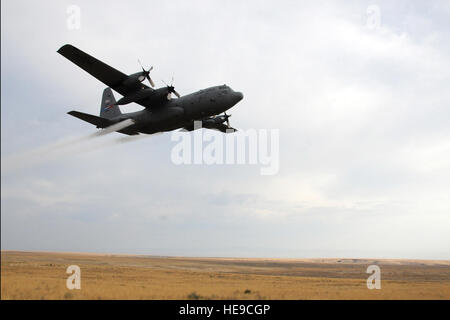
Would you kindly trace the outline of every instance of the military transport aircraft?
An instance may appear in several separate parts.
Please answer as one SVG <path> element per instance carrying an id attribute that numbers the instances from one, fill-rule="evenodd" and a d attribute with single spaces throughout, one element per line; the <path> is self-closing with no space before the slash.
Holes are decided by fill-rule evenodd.
<path id="1" fill-rule="evenodd" d="M 124 134 L 133 135 L 141 133 L 150 134 L 174 130 L 180 128 L 189 131 L 196 129 L 200 126 L 194 126 L 194 121 L 201 121 L 202 128 L 214 129 L 227 133 L 237 131 L 229 125 L 229 116 L 226 111 L 243 99 L 243 93 L 234 91 L 225 85 L 211 87 L 181 97 L 172 84 L 160 88 L 154 89 L 142 83 L 146 78 L 153 88 L 155 84 L 150 77 L 150 72 L 153 68 L 146 70 L 142 66 L 142 71 L 130 75 L 126 75 L 73 46 L 66 43 L 57 52 L 102 82 L 108 86 L 103 93 L 100 116 L 92 115 L 76 111 L 71 111 L 67 113 L 94 125 L 98 128 L 104 128 L 132 119 L 132 124 L 117 131 Z M 121 113 L 119 106 L 127 104 L 134 102 L 146 108 L 140 111 L 129 113 Z M 124 96 L 116 102 L 111 88 Z M 172 99 L 172 94 L 176 95 L 178 99 Z"/>

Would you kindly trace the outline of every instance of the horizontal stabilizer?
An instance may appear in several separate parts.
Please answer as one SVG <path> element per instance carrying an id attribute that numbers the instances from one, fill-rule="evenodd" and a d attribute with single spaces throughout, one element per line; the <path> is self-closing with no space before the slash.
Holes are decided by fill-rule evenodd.
<path id="1" fill-rule="evenodd" d="M 88 114 L 76 111 L 69 111 L 68 114 L 94 125 L 98 128 L 105 128 L 111 125 L 112 124 L 110 120 L 93 115 Z"/>

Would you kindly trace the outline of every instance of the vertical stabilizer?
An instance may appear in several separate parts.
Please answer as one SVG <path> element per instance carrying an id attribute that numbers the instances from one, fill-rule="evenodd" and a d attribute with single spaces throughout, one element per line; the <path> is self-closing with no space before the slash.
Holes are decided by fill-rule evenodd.
<path id="1" fill-rule="evenodd" d="M 120 109 L 116 104 L 115 106 L 116 101 L 113 94 L 112 90 L 108 86 L 103 92 L 102 100 L 101 102 L 100 117 L 108 119 L 112 119 L 122 114 L 121 113 Z"/>

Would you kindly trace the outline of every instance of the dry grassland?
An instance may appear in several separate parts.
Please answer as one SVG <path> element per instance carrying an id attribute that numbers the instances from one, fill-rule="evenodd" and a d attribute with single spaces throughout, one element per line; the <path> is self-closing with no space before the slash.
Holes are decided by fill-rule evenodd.
<path id="1" fill-rule="evenodd" d="M 241 259 L 219 258 L 190 258 L 72 253 L 25 252 L 1 251 L 1 299 L 450 299 L 450 261 L 388 260 L 348 259 Z M 382 290 L 368 290 L 366 286 L 366 268 L 372 264 L 377 264 L 381 267 Z M 81 290 L 67 290 L 66 285 L 66 268 L 70 265 L 78 265 L 81 269 Z"/>

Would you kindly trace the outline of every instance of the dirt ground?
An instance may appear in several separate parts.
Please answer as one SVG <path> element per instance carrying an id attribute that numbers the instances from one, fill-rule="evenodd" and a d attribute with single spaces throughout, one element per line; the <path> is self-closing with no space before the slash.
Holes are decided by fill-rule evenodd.
<path id="1" fill-rule="evenodd" d="M 260 259 L 157 257 L 153 256 L 71 253 L 1 251 L 1 299 L 450 299 L 450 261 L 412 260 L 331 259 Z M 69 276 L 65 271 L 69 265 L 78 265 L 81 270 L 81 290 L 68 290 L 65 282 Z M 366 283 L 369 276 L 366 272 L 368 265 L 379 265 L 381 272 L 381 290 L 368 290 Z"/>

